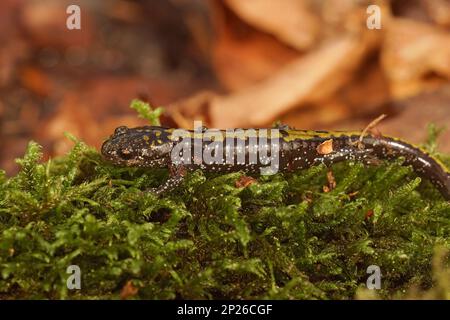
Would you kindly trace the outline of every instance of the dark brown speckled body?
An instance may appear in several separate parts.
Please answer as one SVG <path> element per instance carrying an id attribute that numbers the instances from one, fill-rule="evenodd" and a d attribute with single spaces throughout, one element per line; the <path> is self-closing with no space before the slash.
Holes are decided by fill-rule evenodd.
<path id="1" fill-rule="evenodd" d="M 358 132 L 339 132 L 292 130 L 283 127 L 272 132 L 268 129 L 249 129 L 242 134 L 236 135 L 236 131 L 231 132 L 215 130 L 216 139 L 202 139 L 207 132 L 206 128 L 201 131 L 185 131 L 181 137 L 175 129 L 153 126 L 133 128 L 119 127 L 115 132 L 102 146 L 102 155 L 117 165 L 147 167 L 167 167 L 171 169 L 172 177 L 155 192 L 161 193 L 174 187 L 181 182 L 186 171 L 200 169 L 210 172 L 231 172 L 235 171 L 258 172 L 263 168 L 268 167 L 268 161 L 278 159 L 274 170 L 284 172 L 307 168 L 322 163 L 327 165 L 346 160 L 361 161 L 368 163 L 381 159 L 405 158 L 405 165 L 411 165 L 417 174 L 431 181 L 446 199 L 450 201 L 450 175 L 444 165 L 421 149 L 398 139 L 382 136 L 378 137 L 368 134 L 363 136 Z M 211 162 L 201 158 L 204 152 L 214 155 L 218 152 L 222 156 L 220 161 Z M 191 143 L 184 151 L 188 150 L 191 152 L 177 152 L 182 147 L 180 143 Z M 174 162 L 173 154 L 179 154 L 182 162 Z M 324 151 L 320 147 L 327 145 L 332 148 Z M 234 152 L 232 156 L 226 152 Z M 248 161 L 253 156 L 254 161 Z"/>

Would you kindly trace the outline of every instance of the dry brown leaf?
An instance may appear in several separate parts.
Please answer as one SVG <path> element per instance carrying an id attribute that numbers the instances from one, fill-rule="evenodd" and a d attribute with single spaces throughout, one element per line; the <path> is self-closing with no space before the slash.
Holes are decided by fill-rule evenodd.
<path id="1" fill-rule="evenodd" d="M 352 112 L 348 105 L 332 96 L 321 102 L 296 108 L 281 116 L 280 117 L 280 121 L 296 128 L 307 129 L 326 129 L 331 125 L 344 119 L 348 119 L 352 114 Z"/>
<path id="2" fill-rule="evenodd" d="M 171 104 L 166 110 L 166 114 L 175 122 L 178 127 L 188 129 L 193 129 L 194 125 L 193 120 L 200 121 L 208 124 L 208 119 L 204 118 L 210 105 L 210 101 L 215 98 L 217 94 L 211 91 L 201 91 L 191 96 Z"/>
<path id="3" fill-rule="evenodd" d="M 64 136 L 64 132 L 69 132 L 89 144 L 99 148 L 104 139 L 112 133 L 116 127 L 121 125 L 134 126 L 147 124 L 145 120 L 136 118 L 136 113 L 129 106 L 131 100 L 146 92 L 153 92 L 152 101 L 155 105 L 159 105 L 159 101 L 164 101 L 170 99 L 170 93 L 166 91 L 163 81 L 155 82 L 136 77 L 100 77 L 91 80 L 69 92 L 67 92 L 52 115 L 39 126 L 35 128 L 35 134 L 46 146 L 45 150 L 52 155 L 61 155 L 71 149 L 73 143 Z"/>
<path id="4" fill-rule="evenodd" d="M 390 20 L 387 26 L 386 36 L 381 55 L 381 59 L 383 68 L 390 81 L 391 91 L 395 99 L 415 95 L 425 90 L 439 86 L 450 79 L 450 33 L 432 25 L 427 24 L 407 19 L 398 18 Z M 441 77 L 432 79 L 428 77 L 431 73 Z"/>
<path id="5" fill-rule="evenodd" d="M 373 113 L 378 113 L 379 107 L 381 106 L 390 100 L 389 83 L 377 61 L 374 61 L 361 67 L 350 83 L 340 90 L 334 95 L 327 100 L 341 101 L 351 112 L 355 116 L 365 115 Z"/>
<path id="6" fill-rule="evenodd" d="M 254 0 L 250 1 L 230 0 L 226 0 L 227 5 L 241 18 L 253 26 L 263 31 L 273 35 L 283 42 L 299 50 L 303 50 L 308 49 L 317 43 L 319 35 L 321 24 L 319 16 L 313 12 L 311 1 L 293 0 L 274 1 L 272 0 Z"/>
<path id="7" fill-rule="evenodd" d="M 353 0 L 342 0 L 338 1 L 332 0 L 323 0 L 321 3 L 321 14 L 323 18 L 325 26 L 331 26 L 339 29 L 334 32 L 342 32 L 345 25 L 346 18 L 361 4 Z"/>
<path id="8" fill-rule="evenodd" d="M 38 68 L 30 66 L 22 68 L 20 72 L 20 77 L 23 87 L 36 94 L 42 96 L 46 96 L 50 95 L 50 91 L 53 89 L 53 85 L 48 75 Z"/>
<path id="9" fill-rule="evenodd" d="M 428 13 L 435 23 L 448 27 L 450 26 L 450 1 L 446 0 L 422 0 L 423 3 L 426 8 Z"/>
<path id="10" fill-rule="evenodd" d="M 211 102 L 210 118 L 213 127 L 240 127 L 264 125 L 298 105 L 310 102 L 319 90 L 322 97 L 331 94 L 348 81 L 349 75 L 360 63 L 362 59 L 374 43 L 365 38 L 361 38 L 347 35 L 328 43 L 319 49 L 299 58 L 279 71 L 270 78 L 257 84 L 252 87 L 228 96 L 218 97 Z"/>
<path id="11" fill-rule="evenodd" d="M 212 62 L 217 77 L 226 89 L 233 91 L 246 88 L 253 84 L 266 78 L 300 55 L 297 51 L 284 45 L 275 38 L 269 35 L 254 29 L 244 23 L 232 13 L 229 9 L 219 2 L 211 2 L 212 14 L 216 34 L 212 51 Z"/>
<path id="12" fill-rule="evenodd" d="M 384 134 L 399 137 L 416 144 L 423 143 L 427 137 L 427 126 L 432 123 L 439 127 L 447 127 L 450 122 L 450 86 L 448 85 L 435 92 L 420 95 L 398 103 L 401 110 L 395 117 L 389 117 L 376 127 Z M 443 152 L 450 152 L 450 130 L 446 129 L 439 138 L 439 150 Z"/>
<path id="13" fill-rule="evenodd" d="M 257 181 L 255 178 L 247 176 L 241 176 L 235 183 L 236 188 L 246 188 L 246 187 L 251 185 L 255 183 L 257 183 Z"/>
<path id="14" fill-rule="evenodd" d="M 38 46 L 46 46 L 69 47 L 87 46 L 92 44 L 96 28 L 92 19 L 86 10 L 83 11 L 83 15 L 81 21 L 81 30 L 68 30 L 66 27 L 66 20 L 68 16 L 66 12 L 67 7 L 72 3 L 66 0 L 64 1 L 31 1 L 26 4 L 21 12 L 20 20 L 27 33 Z"/>
<path id="15" fill-rule="evenodd" d="M 318 153 L 318 154 L 325 155 L 332 153 L 334 151 L 333 148 L 333 139 L 328 139 L 330 140 L 327 140 L 318 145 L 316 149 Z"/>
<path id="16" fill-rule="evenodd" d="M 13 81 L 16 70 L 17 67 L 27 54 L 29 49 L 24 42 L 19 40 L 3 43 L 0 49 L 0 87 L 5 87 Z"/>
<path id="17" fill-rule="evenodd" d="M 20 12 L 21 4 L 19 1 L 11 0 L 2 0 L 0 3 L 0 39 L 1 43 L 0 50 L 0 88 L 5 87 L 13 80 L 16 72 L 16 68 L 20 63 L 23 60 L 29 55 L 30 48 L 29 44 L 25 41 L 21 34 L 21 31 L 16 18 Z"/>
<path id="18" fill-rule="evenodd" d="M 334 38 L 347 32 L 358 32 L 360 29 L 362 24 L 366 27 L 367 16 L 368 18 L 367 9 L 369 5 L 376 5 L 381 9 L 382 23 L 382 28 L 389 19 L 391 15 L 391 0 L 322 0 L 315 3 L 320 9 L 321 15 L 323 22 L 321 26 L 323 39 Z"/>
<path id="19" fill-rule="evenodd" d="M 448 126 L 450 122 L 450 84 L 433 92 L 425 93 L 419 95 L 402 101 L 396 101 L 393 105 L 393 110 L 389 113 L 387 118 L 377 125 L 377 129 L 383 134 L 400 138 L 415 144 L 423 143 L 427 137 L 427 125 L 433 123 L 439 127 Z M 331 126 L 327 129 L 334 130 L 362 130 L 370 119 L 351 119 L 342 122 L 338 125 Z M 450 152 L 450 130 L 445 130 L 439 138 L 439 150 L 443 152 Z"/>
<path id="20" fill-rule="evenodd" d="M 131 280 L 128 280 L 122 289 L 120 293 L 120 298 L 123 300 L 125 300 L 129 298 L 130 297 L 135 296 L 138 292 L 138 288 L 134 287 Z"/>
<path id="21" fill-rule="evenodd" d="M 310 106 L 295 109 L 285 114 L 281 117 L 281 121 L 294 127 L 305 129 L 327 129 L 331 126 L 346 119 L 354 117 L 367 116 L 371 117 L 375 114 L 381 113 L 380 108 L 384 106 L 390 99 L 389 84 L 380 67 L 376 62 L 372 62 L 361 67 L 350 82 L 330 96 L 318 101 Z"/>

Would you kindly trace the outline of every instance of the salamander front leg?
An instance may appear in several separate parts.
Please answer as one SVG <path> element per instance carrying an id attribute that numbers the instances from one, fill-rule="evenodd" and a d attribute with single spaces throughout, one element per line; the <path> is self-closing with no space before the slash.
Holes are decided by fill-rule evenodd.
<path id="1" fill-rule="evenodd" d="M 168 192 L 174 189 L 180 185 L 183 181 L 186 175 L 187 171 L 185 167 L 181 165 L 177 165 L 171 164 L 169 168 L 170 177 L 161 185 L 157 188 L 153 188 L 149 190 L 159 195 Z"/>

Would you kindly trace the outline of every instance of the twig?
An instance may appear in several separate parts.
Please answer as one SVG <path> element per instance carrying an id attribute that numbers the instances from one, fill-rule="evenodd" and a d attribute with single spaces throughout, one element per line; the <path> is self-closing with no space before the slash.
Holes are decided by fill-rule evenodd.
<path id="1" fill-rule="evenodd" d="M 363 149 L 364 147 L 363 143 L 363 139 L 367 131 L 371 130 L 388 115 L 384 114 L 383 114 L 381 115 L 369 123 L 362 132 L 357 143 L 359 149 Z"/>

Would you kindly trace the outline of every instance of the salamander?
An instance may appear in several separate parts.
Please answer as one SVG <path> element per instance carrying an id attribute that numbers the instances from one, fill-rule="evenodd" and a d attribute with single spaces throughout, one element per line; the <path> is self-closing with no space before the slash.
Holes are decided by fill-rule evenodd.
<path id="1" fill-rule="evenodd" d="M 121 126 L 103 143 L 101 151 L 104 158 L 116 165 L 150 168 L 169 168 L 170 178 L 154 191 L 159 194 L 177 187 L 183 180 L 187 172 L 199 169 L 209 172 L 232 172 L 241 171 L 251 173 L 256 173 L 267 167 L 270 160 L 277 160 L 272 169 L 276 171 L 285 172 L 308 168 L 323 163 L 327 166 L 344 160 L 361 161 L 365 163 L 375 163 L 380 160 L 390 160 L 404 156 L 404 165 L 411 165 L 416 173 L 432 182 L 446 200 L 450 200 L 450 174 L 443 163 L 429 154 L 425 150 L 396 138 L 364 132 L 295 130 L 283 125 L 275 129 L 237 129 L 208 131 L 207 127 L 195 130 L 184 130 L 155 126 L 147 126 L 132 128 Z M 210 157 L 201 158 L 206 155 Z"/>

